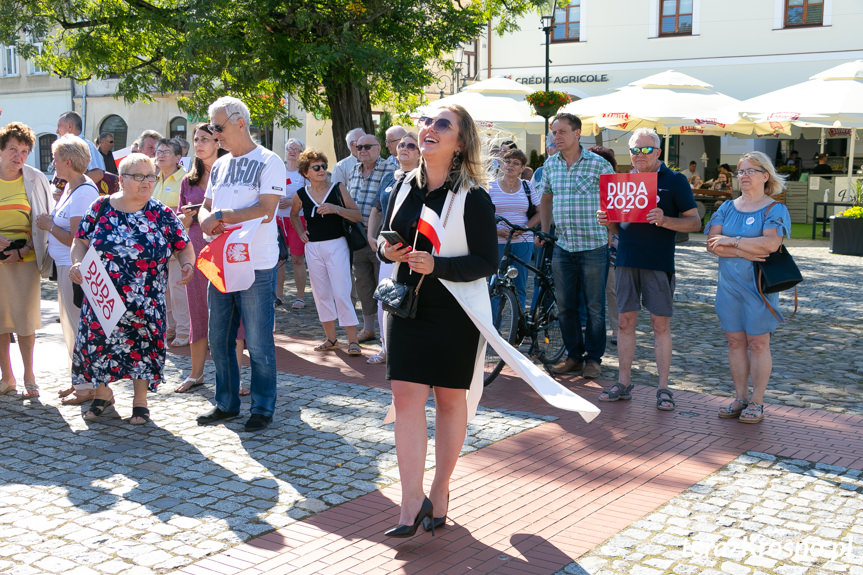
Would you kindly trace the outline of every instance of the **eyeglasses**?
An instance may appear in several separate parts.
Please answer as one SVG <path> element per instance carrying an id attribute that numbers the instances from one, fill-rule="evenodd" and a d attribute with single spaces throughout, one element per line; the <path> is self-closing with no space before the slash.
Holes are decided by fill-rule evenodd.
<path id="1" fill-rule="evenodd" d="M 359 145 L 359 143 L 356 147 L 358 151 L 370 150 L 374 147 L 380 145 L 378 144 L 367 144 Z"/>
<path id="2" fill-rule="evenodd" d="M 326 171 L 328 167 L 329 166 L 325 163 L 321 163 L 323 164 L 319 164 L 311 165 L 310 167 L 313 171 L 318 172 L 322 170 Z"/>
<path id="3" fill-rule="evenodd" d="M 444 118 L 437 118 L 436 120 L 429 117 L 423 116 L 418 119 L 418 125 L 431 126 L 437 132 L 442 132 L 452 128 L 452 123 L 448 119 Z"/>
<path id="4" fill-rule="evenodd" d="M 631 155 L 640 155 L 638 154 L 648 155 L 654 152 L 658 148 L 651 146 L 646 146 L 642 147 L 634 147 L 630 148 Z"/>
<path id="5" fill-rule="evenodd" d="M 752 176 L 757 173 L 765 173 L 767 171 L 754 168 L 750 168 L 748 169 L 743 169 L 735 171 L 734 173 L 738 178 L 744 176 Z"/>
<path id="6" fill-rule="evenodd" d="M 418 149 L 418 147 L 415 143 L 411 142 L 400 142 L 397 147 L 397 149 L 403 149 L 414 150 Z"/>
<path id="7" fill-rule="evenodd" d="M 170 154 L 174 155 L 174 151 L 168 148 L 160 148 L 162 149 L 158 149 L 155 151 L 155 155 L 165 155 Z"/>
<path id="8" fill-rule="evenodd" d="M 220 125 L 212 123 L 208 124 L 212 132 L 218 133 L 222 133 L 225 125 L 229 122 L 232 117 L 239 114 L 238 112 L 233 112 L 235 113 L 230 114 L 224 123 Z"/>
<path id="9" fill-rule="evenodd" d="M 145 181 L 151 183 L 155 183 L 158 179 L 156 175 L 150 174 L 134 174 L 126 173 L 121 175 L 125 176 L 123 177 L 128 177 L 140 183 Z"/>

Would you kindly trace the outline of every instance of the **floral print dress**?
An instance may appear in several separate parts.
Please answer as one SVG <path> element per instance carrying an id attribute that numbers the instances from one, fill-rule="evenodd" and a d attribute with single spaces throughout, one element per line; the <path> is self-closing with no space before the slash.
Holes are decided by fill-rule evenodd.
<path id="1" fill-rule="evenodd" d="M 76 237 L 88 239 L 100 257 L 127 309 L 112 333 L 107 336 L 86 299 L 83 304 L 73 356 L 72 381 L 75 385 L 91 384 L 95 387 L 122 379 L 148 380 L 153 391 L 161 381 L 166 352 L 165 345 L 165 295 L 168 260 L 173 252 L 183 249 L 190 240 L 182 224 L 172 210 L 157 200 L 151 199 L 140 211 L 128 213 L 117 210 L 108 203 L 102 210 L 97 225 L 96 216 L 109 198 L 105 196 L 94 203 L 80 222 Z"/>

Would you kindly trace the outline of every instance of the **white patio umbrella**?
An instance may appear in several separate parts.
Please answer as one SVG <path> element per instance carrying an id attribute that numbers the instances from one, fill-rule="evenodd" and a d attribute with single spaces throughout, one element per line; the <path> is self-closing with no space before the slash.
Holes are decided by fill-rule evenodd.
<path id="1" fill-rule="evenodd" d="M 544 134 L 545 119 L 535 114 L 525 97 L 536 90 L 506 78 L 492 78 L 468 86 L 462 91 L 435 101 L 419 108 L 410 114 L 415 119 L 427 114 L 445 105 L 456 104 L 463 106 L 471 115 L 481 132 L 505 132 L 515 134 Z"/>
<path id="2" fill-rule="evenodd" d="M 668 157 L 668 138 L 672 135 L 699 135 L 752 134 L 755 127 L 753 123 L 741 117 L 737 110 L 741 101 L 714 90 L 712 85 L 685 74 L 669 70 L 633 82 L 608 94 L 584 98 L 563 107 L 561 111 L 576 114 L 588 128 L 592 127 L 595 133 L 604 128 L 629 131 L 642 127 L 652 128 L 666 137 L 666 162 Z"/>
<path id="3" fill-rule="evenodd" d="M 776 131 L 786 131 L 791 125 L 803 127 L 818 127 L 828 129 L 850 129 L 848 177 L 852 177 L 856 130 L 863 127 L 863 59 L 842 64 L 811 76 L 809 80 L 758 96 L 742 102 L 740 110 L 751 120 Z"/>

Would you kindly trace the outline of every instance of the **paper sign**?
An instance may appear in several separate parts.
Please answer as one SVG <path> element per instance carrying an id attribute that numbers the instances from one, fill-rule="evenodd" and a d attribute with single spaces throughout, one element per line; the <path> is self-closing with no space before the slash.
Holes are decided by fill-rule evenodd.
<path id="1" fill-rule="evenodd" d="M 83 282 L 82 286 L 84 294 L 107 337 L 111 334 L 122 316 L 127 310 L 123 300 L 118 293 L 98 254 L 91 244 L 81 263 L 80 270 L 83 277 Z"/>
<path id="2" fill-rule="evenodd" d="M 600 175 L 600 201 L 601 209 L 607 213 L 609 222 L 647 222 L 647 213 L 658 205 L 657 200 L 657 172 L 649 173 L 607 174 Z"/>

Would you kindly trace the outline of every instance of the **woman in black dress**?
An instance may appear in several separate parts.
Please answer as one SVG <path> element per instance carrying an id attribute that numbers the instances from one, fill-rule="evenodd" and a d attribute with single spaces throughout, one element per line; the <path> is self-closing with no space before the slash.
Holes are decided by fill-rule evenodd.
<path id="1" fill-rule="evenodd" d="M 426 275 L 419 292 L 418 309 L 414 320 L 389 316 L 387 377 L 391 382 L 395 412 L 395 438 L 402 493 L 399 525 L 385 533 L 392 537 L 411 537 L 421 523 L 429 530 L 444 526 L 448 510 L 449 482 L 465 438 L 468 415 L 468 390 L 475 375 L 479 350 L 479 331 L 454 297 L 463 282 L 484 282 L 497 266 L 497 239 L 493 205 L 484 188 L 485 170 L 481 164 L 479 137 L 471 117 L 460 105 L 441 108 L 433 116 L 420 118 L 419 140 L 422 156 L 420 167 L 395 184 L 383 229 L 397 231 L 408 245 L 391 245 L 381 238 L 378 251 L 382 260 L 396 263 L 396 280 L 414 286 Z M 423 476 L 427 447 L 427 424 L 424 410 L 430 387 L 435 391 L 435 472 L 428 498 L 423 492 Z M 446 230 L 437 256 L 428 237 L 417 233 L 417 223 L 424 206 L 436 212 Z"/>

